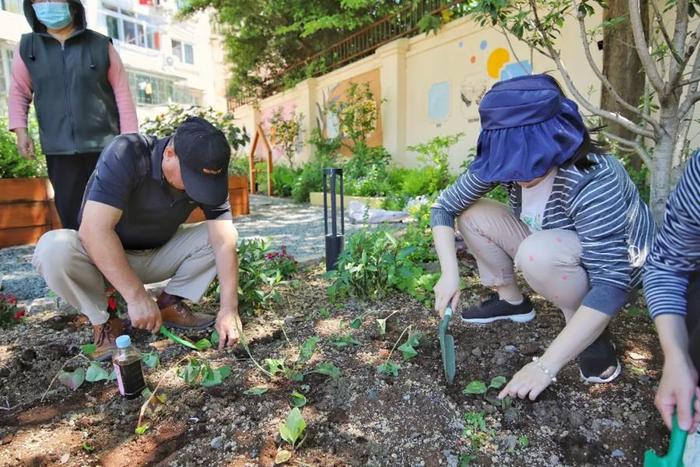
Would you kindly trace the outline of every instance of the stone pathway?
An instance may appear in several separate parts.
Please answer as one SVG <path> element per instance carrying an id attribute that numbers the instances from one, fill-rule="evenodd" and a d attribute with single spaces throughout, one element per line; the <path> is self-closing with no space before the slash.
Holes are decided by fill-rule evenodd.
<path id="1" fill-rule="evenodd" d="M 252 195 L 250 201 L 251 215 L 236 218 L 234 222 L 239 232 L 240 238 L 261 237 L 270 238 L 272 249 L 278 249 L 283 245 L 287 246 L 287 252 L 302 262 L 318 260 L 325 255 L 323 208 L 304 204 L 298 204 L 289 200 L 258 195 Z M 0 249 L 0 292 L 13 294 L 23 302 L 28 303 L 48 296 L 49 292 L 42 278 L 34 270 L 31 264 L 34 245 Z M 363 226 L 359 224 L 352 224 L 346 219 L 346 234 Z"/>

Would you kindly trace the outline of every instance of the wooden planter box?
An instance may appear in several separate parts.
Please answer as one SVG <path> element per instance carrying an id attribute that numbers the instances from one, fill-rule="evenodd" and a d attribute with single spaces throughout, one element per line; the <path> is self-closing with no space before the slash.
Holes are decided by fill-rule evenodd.
<path id="1" fill-rule="evenodd" d="M 231 206 L 231 211 L 233 216 L 247 215 L 250 213 L 249 204 L 248 177 L 243 176 L 229 176 L 228 180 L 229 202 Z M 204 214 L 202 210 L 197 207 L 191 214 L 185 223 L 191 223 L 200 222 L 205 220 Z"/>
<path id="2" fill-rule="evenodd" d="M 0 179 L 0 248 L 11 246 L 35 243 L 42 234 L 52 229 L 61 228 L 60 221 L 53 200 L 53 189 L 48 178 L 25 178 L 21 179 Z"/>
<path id="3" fill-rule="evenodd" d="M 371 197 L 347 196 L 344 196 L 344 205 L 346 210 L 351 201 L 357 201 L 371 208 L 381 209 L 384 201 L 384 197 Z M 310 192 L 310 205 L 323 206 L 324 200 L 323 192 Z M 336 194 L 336 202 L 339 209 L 340 206 L 340 196 Z M 330 204 L 330 197 L 329 202 Z"/>

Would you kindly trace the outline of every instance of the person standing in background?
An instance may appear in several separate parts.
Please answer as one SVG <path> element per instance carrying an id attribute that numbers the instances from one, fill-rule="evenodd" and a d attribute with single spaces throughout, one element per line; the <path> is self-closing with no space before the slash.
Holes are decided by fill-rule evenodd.
<path id="1" fill-rule="evenodd" d="M 54 188 L 56 206 L 64 228 L 78 230 L 78 216 L 84 191 L 101 152 L 116 135 L 138 132 L 136 111 L 123 65 L 109 38 L 87 28 L 84 8 L 80 0 L 24 0 L 24 13 L 33 31 L 23 35 L 14 55 L 11 84 L 8 97 L 9 117 L 9 129 L 16 132 L 18 151 L 26 158 L 34 158 L 34 144 L 27 130 L 27 119 L 29 106 L 33 98 L 39 125 L 41 145 L 46 158 L 49 178 Z"/>

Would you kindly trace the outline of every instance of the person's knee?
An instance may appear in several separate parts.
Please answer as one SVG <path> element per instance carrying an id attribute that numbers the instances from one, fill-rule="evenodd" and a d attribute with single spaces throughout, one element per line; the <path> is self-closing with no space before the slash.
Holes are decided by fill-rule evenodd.
<path id="1" fill-rule="evenodd" d="M 45 275 L 54 271 L 66 270 L 74 259 L 80 243 L 77 232 L 69 229 L 62 229 L 46 232 L 40 239 L 36 246 L 32 261 L 34 266 L 41 274 Z"/>
<path id="2" fill-rule="evenodd" d="M 552 269 L 563 264 L 566 260 L 559 250 L 551 243 L 552 239 L 542 231 L 529 236 L 522 241 L 517 250 L 514 259 L 515 267 L 520 270 L 527 279 L 546 280 L 551 273 Z"/>
<path id="3" fill-rule="evenodd" d="M 488 200 L 481 199 L 472 205 L 458 216 L 457 223 L 459 230 L 463 233 L 476 229 L 478 230 L 480 225 L 487 223 L 491 219 L 502 216 L 502 211 L 507 211 L 507 208 L 499 203 Z"/>

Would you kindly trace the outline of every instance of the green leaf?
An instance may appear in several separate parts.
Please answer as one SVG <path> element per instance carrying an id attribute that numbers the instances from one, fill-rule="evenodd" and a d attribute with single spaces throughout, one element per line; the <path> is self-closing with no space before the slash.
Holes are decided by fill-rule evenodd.
<path id="1" fill-rule="evenodd" d="M 91 443 L 85 442 L 84 442 L 82 446 L 82 448 L 85 452 L 90 453 L 94 451 L 95 451 L 95 447 L 90 444 Z"/>
<path id="2" fill-rule="evenodd" d="M 212 344 L 208 339 L 204 338 L 203 338 L 199 340 L 193 345 L 198 349 L 196 350 L 206 350 L 212 348 Z"/>
<path id="3" fill-rule="evenodd" d="M 293 446 L 295 446 L 306 428 L 306 423 L 302 416 L 301 411 L 295 406 L 290 412 L 284 424 L 280 426 L 279 431 L 281 438 Z"/>
<path id="4" fill-rule="evenodd" d="M 486 384 L 482 381 L 478 380 L 474 380 L 467 385 L 463 390 L 463 394 L 485 394 L 487 390 Z"/>
<path id="5" fill-rule="evenodd" d="M 529 439 L 527 436 L 523 435 L 518 438 L 518 443 L 520 447 L 524 448 L 529 446 Z"/>
<path id="6" fill-rule="evenodd" d="M 230 376 L 231 372 L 231 367 L 229 366 L 223 366 L 219 368 L 218 369 L 222 379 L 223 380 Z"/>
<path id="7" fill-rule="evenodd" d="M 277 359 L 271 359 L 269 358 L 265 360 L 265 364 L 270 374 L 275 375 L 279 372 L 284 370 L 285 366 L 283 360 Z"/>
<path id="8" fill-rule="evenodd" d="M 110 379 L 109 378 L 109 373 L 97 362 L 93 361 L 88 368 L 85 376 L 85 380 L 89 382 L 96 382 Z"/>
<path id="9" fill-rule="evenodd" d="M 376 319 L 377 325 L 378 325 L 379 333 L 382 336 L 386 334 L 386 325 L 387 319 L 385 318 L 381 318 L 383 319 Z"/>
<path id="10" fill-rule="evenodd" d="M 135 434 L 139 435 L 143 435 L 147 432 L 150 427 L 150 425 L 148 424 L 144 424 L 136 427 L 135 432 Z"/>
<path id="11" fill-rule="evenodd" d="M 268 390 L 268 388 L 264 386 L 257 386 L 259 387 L 254 387 L 249 389 L 243 392 L 245 393 L 242 394 L 248 395 L 259 396 L 265 394 Z"/>
<path id="12" fill-rule="evenodd" d="M 416 350 L 407 342 L 398 347 L 398 348 L 401 352 L 404 359 L 405 360 L 409 360 L 417 356 L 418 354 Z"/>
<path id="13" fill-rule="evenodd" d="M 143 357 L 143 361 L 145 365 L 149 368 L 156 368 L 159 364 L 160 362 L 158 353 L 154 351 L 142 355 L 144 356 Z"/>
<path id="14" fill-rule="evenodd" d="M 312 356 L 315 350 L 317 344 L 320 339 L 318 336 L 311 336 L 304 341 L 300 350 L 299 356 L 297 360 L 297 364 L 303 364 L 307 362 Z"/>
<path id="15" fill-rule="evenodd" d="M 82 385 L 85 380 L 85 370 L 82 368 L 77 368 L 74 372 L 69 372 L 62 369 L 58 376 L 58 381 L 74 391 L 78 389 Z"/>
<path id="16" fill-rule="evenodd" d="M 220 341 L 220 338 L 218 333 L 215 329 L 211 334 L 210 338 L 211 344 L 214 346 L 218 346 Z"/>
<path id="17" fill-rule="evenodd" d="M 332 339 L 332 344 L 339 348 L 343 348 L 351 345 L 356 346 L 362 343 L 351 335 L 343 335 L 341 336 L 337 336 Z"/>
<path id="18" fill-rule="evenodd" d="M 355 329 L 359 329 L 362 325 L 362 319 L 363 318 L 359 317 L 351 321 L 350 326 L 350 328 Z"/>
<path id="19" fill-rule="evenodd" d="M 108 379 L 109 381 L 113 381 L 116 380 L 116 372 L 113 368 L 112 370 L 109 374 Z"/>
<path id="20" fill-rule="evenodd" d="M 316 367 L 313 371 L 316 373 L 328 376 L 335 380 L 341 376 L 341 370 L 334 365 L 333 363 L 329 362 L 323 362 L 316 366 Z"/>
<path id="21" fill-rule="evenodd" d="M 389 376 L 398 377 L 399 370 L 401 365 L 390 362 L 385 362 L 377 367 L 378 371 L 382 374 L 384 374 Z"/>
<path id="22" fill-rule="evenodd" d="M 291 401 L 290 401 L 292 406 L 300 408 L 306 405 L 307 401 L 306 397 L 302 394 L 296 390 L 292 393 L 291 397 Z"/>
<path id="23" fill-rule="evenodd" d="M 82 353 L 88 356 L 92 354 L 96 351 L 96 345 L 93 343 L 90 343 L 79 346 Z"/>
<path id="24" fill-rule="evenodd" d="M 507 378 L 503 376 L 497 376 L 492 379 L 490 383 L 489 388 L 499 389 L 504 386 L 507 381 Z"/>

